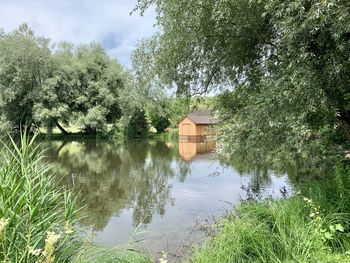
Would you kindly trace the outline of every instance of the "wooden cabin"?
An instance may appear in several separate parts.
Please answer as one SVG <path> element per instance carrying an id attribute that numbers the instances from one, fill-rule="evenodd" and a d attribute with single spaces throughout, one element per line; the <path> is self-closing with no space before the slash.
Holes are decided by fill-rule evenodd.
<path id="1" fill-rule="evenodd" d="M 179 123 L 179 141 L 198 142 L 202 142 L 216 135 L 216 133 L 212 127 L 215 123 L 210 110 L 193 110 L 192 112 L 183 117 Z"/>

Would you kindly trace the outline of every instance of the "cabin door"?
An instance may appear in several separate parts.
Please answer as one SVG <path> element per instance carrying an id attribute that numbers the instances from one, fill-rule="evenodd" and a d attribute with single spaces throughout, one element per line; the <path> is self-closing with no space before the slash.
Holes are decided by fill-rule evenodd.
<path id="1" fill-rule="evenodd" d="M 190 133 L 191 129 L 191 125 L 189 124 L 184 124 L 183 127 L 183 135 L 192 135 Z"/>

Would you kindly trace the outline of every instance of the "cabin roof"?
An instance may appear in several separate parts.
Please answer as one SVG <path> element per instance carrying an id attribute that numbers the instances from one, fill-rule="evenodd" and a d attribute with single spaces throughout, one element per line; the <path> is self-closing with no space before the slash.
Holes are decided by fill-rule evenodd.
<path id="1" fill-rule="evenodd" d="M 213 118 L 212 115 L 211 110 L 193 110 L 192 112 L 188 114 L 183 118 L 181 119 L 179 123 L 184 119 L 187 117 L 196 124 L 213 124 L 215 123 Z"/>

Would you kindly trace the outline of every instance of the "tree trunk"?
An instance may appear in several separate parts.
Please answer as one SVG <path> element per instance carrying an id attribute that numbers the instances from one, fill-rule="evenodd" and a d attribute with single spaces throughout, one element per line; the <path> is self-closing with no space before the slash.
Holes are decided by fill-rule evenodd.
<path id="1" fill-rule="evenodd" d="M 97 134 L 97 130 L 96 127 L 93 127 L 89 125 L 85 127 L 85 133 L 89 135 L 95 135 Z"/>
<path id="2" fill-rule="evenodd" d="M 60 131 L 64 134 L 66 135 L 69 134 L 59 123 L 56 119 L 55 124 Z"/>

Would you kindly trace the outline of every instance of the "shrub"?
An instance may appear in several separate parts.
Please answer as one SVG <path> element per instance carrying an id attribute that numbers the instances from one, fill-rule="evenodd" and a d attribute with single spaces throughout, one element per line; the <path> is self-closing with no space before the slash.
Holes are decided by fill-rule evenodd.
<path id="1" fill-rule="evenodd" d="M 152 115 L 151 117 L 152 125 L 156 128 L 157 132 L 157 133 L 161 133 L 165 131 L 170 125 L 169 117 L 165 116 Z"/>
<path id="2" fill-rule="evenodd" d="M 132 116 L 131 117 L 125 129 L 125 134 L 127 138 L 143 138 L 147 136 L 148 132 L 148 125 L 144 110 L 136 109 Z"/>

